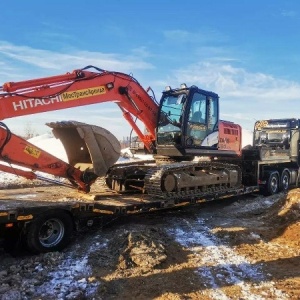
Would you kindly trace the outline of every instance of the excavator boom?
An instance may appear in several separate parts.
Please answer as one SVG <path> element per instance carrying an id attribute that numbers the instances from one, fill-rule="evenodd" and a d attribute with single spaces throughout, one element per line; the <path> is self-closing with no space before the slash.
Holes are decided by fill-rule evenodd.
<path id="1" fill-rule="evenodd" d="M 3 119 L 32 114 L 81 106 L 91 104 L 107 102 L 116 102 L 122 110 L 124 117 L 130 124 L 149 150 L 153 149 L 153 144 L 155 141 L 155 130 L 157 121 L 158 105 L 153 99 L 132 76 L 118 72 L 111 72 L 96 68 L 96 72 L 85 71 L 92 67 L 90 66 L 80 70 L 75 70 L 71 73 L 55 76 L 19 82 L 11 82 L 5 83 L 0 91 L 0 119 Z M 133 116 L 139 119 L 145 126 L 148 134 L 144 134 L 137 126 L 134 120 Z"/>
<path id="2" fill-rule="evenodd" d="M 90 66 L 66 74 L 17 82 L 6 82 L 0 89 L 0 120 L 15 117 L 68 108 L 104 102 L 116 102 L 124 116 L 148 149 L 152 151 L 154 147 L 158 105 L 148 93 L 132 76 L 117 72 L 112 72 Z M 30 179 L 37 178 L 35 170 L 69 179 L 72 185 L 84 192 L 88 192 L 91 184 L 97 177 L 105 175 L 108 169 L 116 162 L 120 155 L 120 145 L 118 141 L 110 132 L 103 128 L 74 121 L 47 124 L 53 129 L 54 135 L 62 141 L 67 153 L 69 163 L 64 162 L 15 135 L 2 123 L 0 130 L 0 159 L 9 165 L 0 165 L 0 170 L 23 176 Z M 147 134 L 143 133 L 138 127 L 134 118 L 139 119 L 146 126 Z M 26 167 L 32 171 L 24 171 L 13 166 Z M 93 72 L 87 71 L 94 68 Z"/>

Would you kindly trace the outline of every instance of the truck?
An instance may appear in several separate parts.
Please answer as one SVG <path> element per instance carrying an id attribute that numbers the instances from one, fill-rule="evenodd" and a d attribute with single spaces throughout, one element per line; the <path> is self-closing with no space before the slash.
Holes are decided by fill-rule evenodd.
<path id="1" fill-rule="evenodd" d="M 60 139 L 66 150 L 68 164 L 16 135 L 2 122 L 0 128 L 0 150 L 1 158 L 0 171 L 8 172 L 32 179 L 47 181 L 56 187 L 49 186 L 38 188 L 8 190 L 1 192 L 0 209 L 0 235 L 6 242 L 17 241 L 25 245 L 31 252 L 59 251 L 68 244 L 74 231 L 97 224 L 118 216 L 152 211 L 255 192 L 270 194 L 288 190 L 290 186 L 297 186 L 299 181 L 299 120 L 294 119 L 259 121 L 255 124 L 253 146 L 243 150 L 241 144 L 242 130 L 240 125 L 219 119 L 219 97 L 216 93 L 184 84 L 177 88 L 166 87 L 158 103 L 151 88 L 144 89 L 134 77 L 123 73 L 88 66 L 66 74 L 17 82 L 6 82 L 0 89 L 0 120 L 18 116 L 106 102 L 115 102 L 146 149 L 153 156 L 152 160 L 117 163 L 121 147 L 115 137 L 104 128 L 75 121 L 52 122 L 47 124 L 52 129 L 54 136 Z M 39 171 L 68 180 L 61 181 L 42 176 Z M 146 127 L 142 131 L 136 123 L 137 118 Z M 97 185 L 98 178 L 104 179 L 105 187 Z"/>
<path id="2" fill-rule="evenodd" d="M 252 178 L 248 176 L 249 180 L 248 185 L 252 182 L 258 182 L 262 192 L 267 195 L 272 195 L 281 191 L 286 192 L 291 186 L 295 187 L 299 185 L 300 168 L 300 120 L 295 118 L 289 118 L 285 119 L 280 119 L 260 120 L 255 122 L 253 134 L 253 147 L 249 150 L 244 149 L 244 161 L 254 159 L 253 167 L 254 165 L 253 171 L 257 171 L 257 175 Z"/>

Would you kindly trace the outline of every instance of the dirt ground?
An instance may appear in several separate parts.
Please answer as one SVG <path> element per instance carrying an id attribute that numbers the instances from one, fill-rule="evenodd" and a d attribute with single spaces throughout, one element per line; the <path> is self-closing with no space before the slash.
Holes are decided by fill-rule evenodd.
<path id="1" fill-rule="evenodd" d="M 227 202 L 210 202 L 197 209 L 191 208 L 169 212 L 168 218 L 161 213 L 138 220 L 124 226 L 116 231 L 115 239 L 109 240 L 106 254 L 92 253 L 89 258 L 93 267 L 93 275 L 103 281 L 98 293 L 105 299 L 183 299 L 300 299 L 300 190 L 294 190 L 287 195 L 275 196 L 267 199 L 262 197 L 237 199 Z M 174 230 L 181 230 L 184 228 L 184 243 L 174 239 Z M 102 264 L 103 256 L 110 257 L 104 269 Z"/>
<path id="2" fill-rule="evenodd" d="M 14 257 L 0 249 L 0 299 L 149 299 L 162 300 L 197 299 L 300 299 L 300 189 L 294 189 L 287 194 L 268 197 L 254 195 L 205 203 L 193 206 L 148 214 L 132 216 L 116 220 L 105 228 L 77 234 L 69 247 L 61 252 L 49 253 L 32 256 L 28 254 Z"/>

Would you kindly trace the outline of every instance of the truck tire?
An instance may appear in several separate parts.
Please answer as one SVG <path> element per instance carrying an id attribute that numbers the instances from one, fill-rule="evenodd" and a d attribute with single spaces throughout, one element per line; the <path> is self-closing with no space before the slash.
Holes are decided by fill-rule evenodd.
<path id="1" fill-rule="evenodd" d="M 290 176 L 288 171 L 286 170 L 282 172 L 281 178 L 280 191 L 285 192 L 287 192 L 289 188 L 289 184 Z"/>
<path id="2" fill-rule="evenodd" d="M 267 184 L 265 188 L 265 195 L 273 195 L 277 193 L 278 193 L 280 184 L 279 181 L 279 174 L 276 172 L 272 172 L 274 173 L 270 173 L 267 183 Z"/>
<path id="3" fill-rule="evenodd" d="M 51 211 L 40 216 L 30 224 L 29 228 L 25 237 L 26 244 L 30 252 L 37 253 L 56 251 L 62 250 L 70 241 L 72 236 L 74 226 L 71 217 L 66 212 L 60 211 L 57 212 Z"/>

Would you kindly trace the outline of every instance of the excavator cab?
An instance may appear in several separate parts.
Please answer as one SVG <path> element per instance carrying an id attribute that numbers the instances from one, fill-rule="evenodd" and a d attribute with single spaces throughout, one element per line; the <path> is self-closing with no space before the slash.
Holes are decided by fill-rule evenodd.
<path id="1" fill-rule="evenodd" d="M 168 88 L 163 94 L 160 102 L 159 115 L 157 130 L 157 154 L 167 156 L 177 157 L 182 156 L 189 158 L 196 156 L 216 156 L 240 155 L 241 151 L 241 127 L 231 122 L 219 120 L 219 96 L 213 92 L 202 90 L 195 86 L 189 88 L 184 84 L 178 89 L 174 89 Z"/>
<path id="2" fill-rule="evenodd" d="M 168 88 L 163 94 L 160 104 L 160 110 L 157 131 L 157 145 L 158 153 L 165 155 L 169 155 L 174 156 L 191 154 L 192 155 L 198 155 L 200 148 L 204 153 L 209 149 L 213 149 L 217 150 L 218 142 L 219 106 L 219 98 L 217 94 L 202 90 L 195 86 L 188 88 L 183 84 L 180 89 L 174 89 Z"/>

